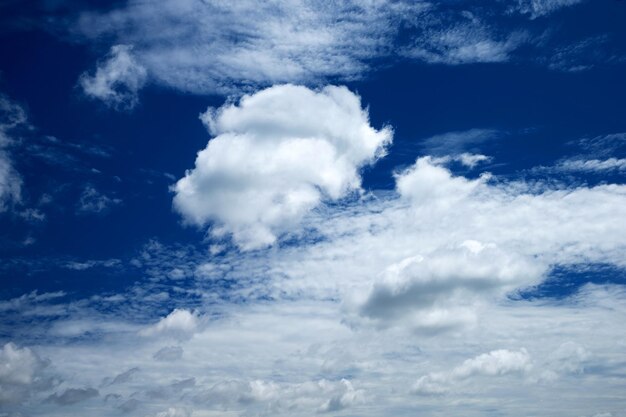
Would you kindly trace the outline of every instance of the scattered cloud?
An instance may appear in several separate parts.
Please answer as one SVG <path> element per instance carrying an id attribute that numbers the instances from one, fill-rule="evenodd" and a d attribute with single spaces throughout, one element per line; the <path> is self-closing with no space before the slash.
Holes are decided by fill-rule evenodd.
<path id="1" fill-rule="evenodd" d="M 308 212 L 324 201 L 335 201 L 361 189 L 360 170 L 383 155 L 392 138 L 392 130 L 387 127 L 377 130 L 370 126 L 367 111 L 362 108 L 359 97 L 343 87 L 327 87 L 319 91 L 291 85 L 272 87 L 243 98 L 238 105 L 230 104 L 218 109 L 210 109 L 201 117 L 214 137 L 198 155 L 193 169 L 173 187 L 175 193 L 174 206 L 184 217 L 187 222 L 201 226 L 213 221 L 212 236 L 232 235 L 234 241 L 243 249 L 255 249 L 274 244 L 277 236 L 289 230 Z"/>
<path id="2" fill-rule="evenodd" d="M 153 358 L 158 361 L 164 361 L 171 362 L 179 360 L 182 358 L 184 351 L 182 347 L 178 346 L 170 346 L 162 348 L 158 351 L 154 353 Z"/>
<path id="3" fill-rule="evenodd" d="M 110 268 L 119 266 L 122 262 L 118 259 L 109 259 L 107 260 L 98 260 L 76 261 L 70 261 L 65 264 L 65 268 L 73 270 L 80 271 L 90 269 L 96 267 L 101 267 Z"/>
<path id="4" fill-rule="evenodd" d="M 114 45 L 111 49 L 105 61 L 98 64 L 95 74 L 91 75 L 87 73 L 82 74 L 79 80 L 79 84 L 88 97 L 100 100 L 110 107 L 119 110 L 130 110 L 138 104 L 138 93 L 143 87 L 147 80 L 147 71 L 136 59 L 133 54 L 133 48 L 129 45 Z"/>
<path id="5" fill-rule="evenodd" d="M 77 212 L 84 214 L 90 213 L 95 214 L 103 214 L 108 212 L 113 207 L 122 203 L 122 199 L 107 196 L 99 191 L 92 185 L 86 185 L 77 204 Z"/>
<path id="6" fill-rule="evenodd" d="M 480 151 L 480 146 L 501 137 L 503 133 L 497 130 L 491 129 L 472 129 L 465 131 L 449 132 L 432 136 L 421 141 L 421 147 L 428 155 L 462 158 L 463 153 L 467 151 L 475 153 Z M 471 155 L 466 153 L 466 157 Z"/>
<path id="7" fill-rule="evenodd" d="M 134 45 L 133 52 L 141 64 L 156 82 L 187 92 L 227 94 L 240 89 L 265 87 L 272 84 L 290 82 L 296 83 L 319 82 L 327 79 L 359 77 L 367 69 L 367 60 L 386 54 L 390 50 L 397 23 L 406 14 L 419 14 L 426 6 L 425 2 L 399 2 L 350 0 L 330 7 L 318 2 L 303 1 L 291 2 L 274 2 L 261 5 L 252 0 L 240 1 L 235 5 L 218 2 L 193 1 L 181 2 L 169 0 L 157 2 L 131 1 L 123 7 L 107 13 L 84 13 L 78 23 L 77 29 L 90 39 L 111 35 L 121 44 Z M 109 83 L 105 81 L 103 91 L 110 95 Z"/>
<path id="8" fill-rule="evenodd" d="M 549 14 L 555 12 L 560 9 L 581 3 L 585 0 L 517 0 L 517 4 L 514 8 L 520 13 L 529 15 L 532 20 Z"/>
<path id="9" fill-rule="evenodd" d="M 414 39 L 410 45 L 404 48 L 402 53 L 408 57 L 422 60 L 428 63 L 454 65 L 478 63 L 494 63 L 508 61 L 512 52 L 528 41 L 529 36 L 522 32 L 499 34 L 493 30 L 474 14 L 468 11 L 463 11 L 457 15 L 449 16 L 445 12 L 423 22 L 418 21 L 417 25 L 421 27 L 421 34 Z"/>

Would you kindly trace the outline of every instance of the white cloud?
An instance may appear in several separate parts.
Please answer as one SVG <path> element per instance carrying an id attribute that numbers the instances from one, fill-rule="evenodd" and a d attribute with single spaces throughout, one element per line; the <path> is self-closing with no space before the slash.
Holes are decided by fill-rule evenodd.
<path id="1" fill-rule="evenodd" d="M 21 201 L 22 179 L 18 172 L 15 170 L 12 158 L 7 148 L 14 144 L 15 140 L 12 135 L 15 130 L 21 128 L 29 129 L 26 113 L 22 107 L 12 101 L 4 95 L 0 93 L 0 213 L 7 210 L 10 205 Z"/>
<path id="2" fill-rule="evenodd" d="M 473 311 L 484 298 L 503 294 L 515 288 L 539 282 L 545 269 L 521 257 L 505 253 L 494 245 L 484 245 L 475 241 L 466 241 L 457 248 L 443 248 L 431 253 L 428 257 L 414 256 L 388 268 L 382 280 L 376 282 L 359 309 L 361 315 L 379 322 L 400 322 L 404 325 L 422 329 L 438 330 L 468 324 L 475 320 Z"/>
<path id="3" fill-rule="evenodd" d="M 68 269 L 80 271 L 97 267 L 103 267 L 110 268 L 118 266 L 122 263 L 119 259 L 109 259 L 107 260 L 95 260 L 77 261 L 73 261 L 67 262 L 64 266 Z"/>
<path id="4" fill-rule="evenodd" d="M 190 337 L 197 331 L 200 323 L 197 314 L 185 309 L 175 309 L 175 310 L 155 324 L 142 329 L 139 334 L 143 336 L 157 336 L 161 335 L 170 336 L 183 339 Z"/>
<path id="5" fill-rule="evenodd" d="M 480 150 L 480 146 L 486 143 L 502 136 L 502 132 L 492 129 L 472 129 L 464 131 L 447 132 L 443 134 L 439 134 L 422 140 L 420 145 L 427 154 L 437 156 L 444 156 L 448 157 L 465 153 L 464 151 L 468 151 L 475 152 Z"/>
<path id="6" fill-rule="evenodd" d="M 19 202 L 21 199 L 22 179 L 13 167 L 12 162 L 8 154 L 0 149 L 0 212 L 6 211 L 11 203 Z"/>
<path id="7" fill-rule="evenodd" d="M 30 349 L 26 347 L 20 348 L 12 343 L 6 343 L 0 351 L 0 405 L 5 405 L 18 404 L 27 399 L 35 392 L 48 387 L 49 383 L 42 375 L 43 369 L 47 366 L 47 362 L 44 361 Z"/>
<path id="8" fill-rule="evenodd" d="M 154 82 L 185 92 L 226 95 L 250 91 L 281 83 L 293 83 L 317 86 L 324 83 L 357 79 L 369 73 L 377 59 L 414 59 L 426 62 L 450 65 L 505 62 L 511 60 L 519 47 L 531 41 L 531 34 L 512 30 L 509 20 L 512 13 L 520 13 L 532 19 L 576 3 L 581 0 L 517 0 L 512 5 L 496 2 L 489 8 L 462 1 L 457 8 L 440 2 L 399 0 L 349 0 L 327 4 L 323 2 L 306 0 L 269 2 L 261 5 L 252 0 L 238 1 L 236 5 L 219 1 L 185 0 L 148 1 L 132 0 L 108 12 L 90 12 L 82 14 L 71 34 L 90 41 L 112 39 L 123 52 L 112 51 L 112 56 L 124 53 L 132 63 L 132 78 L 113 65 L 102 64 L 95 77 L 87 78 L 92 96 L 105 97 L 108 102 L 135 105 L 137 91 L 145 80 L 144 68 Z M 128 94 L 116 92 L 115 82 L 127 78 L 138 81 L 127 86 Z"/>
<path id="9" fill-rule="evenodd" d="M 84 14 L 78 24 L 80 31 L 91 38 L 112 34 L 121 43 L 134 45 L 137 58 L 157 82 L 180 90 L 201 93 L 230 93 L 235 88 L 262 87 L 277 83 L 293 82 L 298 83 L 322 81 L 328 78 L 354 78 L 367 71 L 367 60 L 390 52 L 397 22 L 406 14 L 418 14 L 424 7 L 423 3 L 354 0 L 328 5 L 312 1 L 273 2 L 262 4 L 251 0 L 239 1 L 235 4 L 216 1 L 207 2 L 198 0 L 149 2 L 133 0 L 124 7 L 105 14 Z"/>
<path id="10" fill-rule="evenodd" d="M 517 0 L 517 10 L 521 13 L 530 15 L 532 19 L 552 13 L 562 8 L 571 6 L 580 3 L 585 0 Z"/>
<path id="11" fill-rule="evenodd" d="M 429 63 L 455 65 L 477 63 L 492 63 L 509 61 L 511 53 L 528 40 L 528 36 L 521 32 L 498 34 L 473 13 L 466 11 L 459 14 L 450 16 L 442 10 L 440 13 L 433 13 L 432 19 L 426 19 L 417 23 L 421 30 L 421 34 L 414 39 L 411 44 L 403 49 L 403 54 L 411 58 L 423 60 Z"/>
<path id="12" fill-rule="evenodd" d="M 105 61 L 100 63 L 93 75 L 85 73 L 81 75 L 79 82 L 85 94 L 90 97 L 101 100 L 107 105 L 119 110 L 130 110 L 138 104 L 138 92 L 145 84 L 147 80 L 147 70 L 134 58 L 132 45 L 114 45 Z"/>
<path id="13" fill-rule="evenodd" d="M 427 395 L 437 395 L 447 393 L 455 383 L 477 376 L 496 377 L 511 374 L 518 374 L 522 375 L 530 370 L 532 366 L 530 357 L 525 348 L 517 351 L 513 351 L 504 349 L 496 350 L 468 359 L 458 366 L 449 371 L 445 372 L 431 373 L 427 375 L 420 377 L 412 387 L 412 392 L 416 394 Z"/>
<path id="14" fill-rule="evenodd" d="M 556 166 L 556 170 L 567 171 L 599 172 L 599 173 L 610 171 L 622 171 L 626 170 L 626 159 L 622 158 L 609 158 L 604 160 L 596 159 L 591 159 L 587 160 L 581 159 L 568 159 L 561 162 Z"/>
<path id="15" fill-rule="evenodd" d="M 392 132 L 388 127 L 378 131 L 370 126 L 367 111 L 362 109 L 359 97 L 343 87 L 327 87 L 319 91 L 291 85 L 273 87 L 243 98 L 238 105 L 227 105 L 219 109 L 210 109 L 201 117 L 214 136 L 203 151 L 198 153 L 194 169 L 189 171 L 175 186 L 174 206 L 188 222 L 201 225 L 213 220 L 212 235 L 217 236 L 232 234 L 234 241 L 243 249 L 254 249 L 273 244 L 277 236 L 287 231 L 308 212 L 326 200 L 337 200 L 360 189 L 360 169 L 384 154 L 386 145 L 391 142 Z"/>

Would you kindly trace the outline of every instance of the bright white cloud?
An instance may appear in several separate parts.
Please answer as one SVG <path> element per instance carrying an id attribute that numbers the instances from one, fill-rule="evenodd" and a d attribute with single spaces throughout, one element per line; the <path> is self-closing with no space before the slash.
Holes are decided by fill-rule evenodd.
<path id="1" fill-rule="evenodd" d="M 85 94 L 90 97 L 101 100 L 107 105 L 119 110 L 130 110 L 138 104 L 138 92 L 145 84 L 147 80 L 147 70 L 134 58 L 132 46 L 127 45 L 114 45 L 105 61 L 101 62 L 93 75 L 86 73 L 81 75 L 79 82 Z"/>
<path id="2" fill-rule="evenodd" d="M 155 324 L 147 327 L 140 331 L 140 335 L 145 336 L 157 336 L 161 335 L 170 336 L 183 339 L 192 336 L 195 331 L 197 331 L 199 324 L 199 319 L 196 313 L 183 309 L 175 309 L 175 310 Z"/>
<path id="3" fill-rule="evenodd" d="M 201 117 L 214 138 L 210 140 L 206 148 L 198 153 L 194 169 L 189 171 L 175 186 L 174 206 L 188 222 L 200 225 L 213 221 L 212 235 L 217 236 L 232 234 L 234 240 L 242 249 L 260 248 L 274 243 L 277 236 L 293 227 L 305 214 L 325 200 L 337 200 L 360 189 L 360 169 L 384 154 L 386 145 L 391 142 L 392 133 L 389 128 L 377 130 L 370 126 L 367 111 L 361 107 L 360 98 L 344 87 L 327 87 L 317 92 L 300 86 L 283 85 L 273 87 L 243 98 L 238 105 L 227 105 L 218 109 L 210 109 Z"/>

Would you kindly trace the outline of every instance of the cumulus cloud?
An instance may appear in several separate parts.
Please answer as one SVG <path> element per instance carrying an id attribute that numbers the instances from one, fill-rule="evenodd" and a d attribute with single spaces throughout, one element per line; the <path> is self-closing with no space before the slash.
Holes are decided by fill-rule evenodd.
<path id="1" fill-rule="evenodd" d="M 155 324 L 145 328 L 140 331 L 140 335 L 149 337 L 161 335 L 170 336 L 183 339 L 190 337 L 198 328 L 200 323 L 197 314 L 185 309 L 175 309 L 175 310 Z"/>
<path id="2" fill-rule="evenodd" d="M 217 236 L 231 234 L 235 242 L 243 249 L 254 249 L 273 244 L 278 235 L 289 230 L 308 212 L 324 201 L 338 200 L 352 192 L 361 190 L 360 168 L 373 162 L 385 153 L 385 146 L 391 142 L 392 133 L 389 128 L 377 130 L 370 126 L 367 111 L 362 108 L 359 97 L 344 87 L 327 87 L 319 91 L 292 85 L 283 85 L 273 87 L 243 98 L 238 105 L 232 104 L 216 109 L 210 109 L 201 116 L 214 138 L 198 154 L 195 165 L 173 188 L 175 192 L 174 206 L 188 222 L 201 225 L 213 222 L 212 235 Z"/>
<path id="3" fill-rule="evenodd" d="M 101 62 L 93 75 L 86 73 L 82 74 L 79 80 L 79 84 L 88 97 L 100 100 L 110 107 L 120 110 L 130 110 L 138 104 L 138 93 L 143 87 L 147 80 L 147 71 L 136 59 L 133 54 L 133 48 L 129 45 L 114 45 L 105 61 Z"/>
<path id="4" fill-rule="evenodd" d="M 324 413 L 339 411 L 364 402 L 365 391 L 359 389 L 355 389 L 351 381 L 344 379 L 333 381 L 324 379 L 316 381 L 310 381 L 299 383 L 282 383 L 260 380 L 245 381 L 241 380 L 235 380 L 223 381 L 215 384 L 210 388 L 199 393 L 195 397 L 195 401 L 200 404 L 209 403 L 217 403 L 226 406 L 237 404 L 255 403 L 263 404 L 277 412 L 308 410 Z"/>
<path id="5" fill-rule="evenodd" d="M 518 256 L 507 254 L 493 245 L 484 245 L 476 241 L 465 241 L 457 248 L 443 248 L 430 254 L 427 258 L 418 255 L 404 260 L 388 268 L 383 279 L 375 284 L 360 308 L 361 315 L 376 320 L 386 322 L 399 320 L 405 325 L 435 330 L 466 324 L 473 319 L 473 308 L 482 298 L 536 282 L 540 279 L 544 271 L 529 261 Z"/>
<path id="6" fill-rule="evenodd" d="M 18 404 L 26 400 L 35 392 L 49 388 L 51 381 L 45 378 L 42 373 L 48 363 L 40 358 L 37 354 L 27 347 L 21 348 L 10 342 L 4 345 L 0 352 L 0 405 L 5 405 Z"/>
<path id="7" fill-rule="evenodd" d="M 523 374 L 531 369 L 532 366 L 530 357 L 526 349 L 522 349 L 514 351 L 504 349 L 496 350 L 468 359 L 458 366 L 447 372 L 431 373 L 427 375 L 420 377 L 412 387 L 412 392 L 416 394 L 429 395 L 437 395 L 447 393 L 450 385 L 456 382 L 468 379 L 477 376 L 495 377 L 511 374 Z"/>

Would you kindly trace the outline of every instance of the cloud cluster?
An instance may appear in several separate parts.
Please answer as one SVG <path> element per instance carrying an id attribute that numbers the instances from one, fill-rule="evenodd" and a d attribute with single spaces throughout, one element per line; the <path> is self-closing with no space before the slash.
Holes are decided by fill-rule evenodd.
<path id="1" fill-rule="evenodd" d="M 273 244 L 277 236 L 289 230 L 308 212 L 324 201 L 334 201 L 360 190 L 360 170 L 384 154 L 385 148 L 391 141 L 392 133 L 389 128 L 377 130 L 370 126 L 367 111 L 362 108 L 359 96 L 342 87 L 327 87 L 319 91 L 292 85 L 283 85 L 269 88 L 243 98 L 238 105 L 233 104 L 217 109 L 210 109 L 201 117 L 214 138 L 210 140 L 206 148 L 198 153 L 194 169 L 189 171 L 173 188 L 175 192 L 174 206 L 188 222 L 199 225 L 215 222 L 212 228 L 213 237 L 232 234 L 234 240 L 242 249 L 254 249 Z"/>

